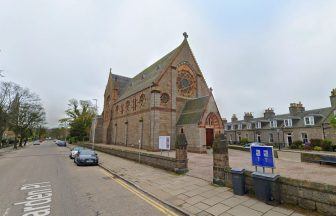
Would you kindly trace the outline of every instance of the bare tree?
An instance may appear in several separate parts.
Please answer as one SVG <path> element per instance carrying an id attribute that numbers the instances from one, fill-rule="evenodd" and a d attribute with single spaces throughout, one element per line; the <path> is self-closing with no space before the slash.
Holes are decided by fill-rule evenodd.
<path id="1" fill-rule="evenodd" d="M 22 141 L 32 134 L 32 130 L 39 127 L 45 123 L 45 112 L 40 99 L 36 94 L 30 92 L 29 89 L 24 89 L 14 83 L 2 82 L 1 84 L 0 103 L 1 117 L 0 118 L 3 122 L 2 127 L 0 132 L 2 137 L 4 130 L 8 129 L 12 130 L 15 134 L 15 142 L 14 146 L 16 149 L 16 145 L 18 138 L 20 139 L 19 145 L 22 146 Z"/>

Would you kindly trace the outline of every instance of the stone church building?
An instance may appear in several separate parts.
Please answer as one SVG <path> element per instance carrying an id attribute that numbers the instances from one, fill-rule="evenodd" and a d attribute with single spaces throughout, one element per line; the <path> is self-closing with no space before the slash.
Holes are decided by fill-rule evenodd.
<path id="1" fill-rule="evenodd" d="M 224 128 L 219 111 L 212 93 L 212 89 L 209 88 L 193 54 L 188 42 L 188 35 L 184 33 L 184 40 L 180 45 L 147 68 L 132 78 L 127 77 L 110 73 L 104 95 L 104 107 L 102 115 L 98 117 L 97 122 L 93 128 L 95 128 L 95 142 L 133 147 L 155 151 L 159 151 L 159 136 L 170 136 L 171 142 L 171 146 L 173 149 L 177 134 L 182 132 L 186 135 L 188 143 L 188 151 L 197 152 L 205 152 L 207 147 L 211 147 L 215 134 L 223 132 Z"/>

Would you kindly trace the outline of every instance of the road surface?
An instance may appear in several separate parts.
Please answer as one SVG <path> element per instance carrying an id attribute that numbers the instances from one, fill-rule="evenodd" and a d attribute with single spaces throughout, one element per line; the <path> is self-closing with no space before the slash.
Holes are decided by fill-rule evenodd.
<path id="1" fill-rule="evenodd" d="M 171 210 L 148 197 L 118 179 L 113 178 L 113 176 L 97 166 L 85 167 L 78 167 L 68 158 L 69 149 L 64 147 L 59 147 L 50 141 L 45 142 L 38 146 L 28 145 L 23 149 L 6 153 L 0 156 L 0 216 L 17 216 L 22 215 L 26 216 L 41 215 L 74 216 L 127 215 L 155 216 L 158 215 L 178 215 Z"/>

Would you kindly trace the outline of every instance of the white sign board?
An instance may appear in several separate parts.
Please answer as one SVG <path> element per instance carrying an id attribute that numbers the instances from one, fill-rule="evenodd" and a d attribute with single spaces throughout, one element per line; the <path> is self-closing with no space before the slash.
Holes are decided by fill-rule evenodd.
<path id="1" fill-rule="evenodd" d="M 159 149 L 162 150 L 170 150 L 170 136 L 159 136 Z"/>

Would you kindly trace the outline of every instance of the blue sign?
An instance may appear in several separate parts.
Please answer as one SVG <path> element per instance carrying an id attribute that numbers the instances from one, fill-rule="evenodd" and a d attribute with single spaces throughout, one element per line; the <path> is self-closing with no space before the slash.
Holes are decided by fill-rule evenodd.
<path id="1" fill-rule="evenodd" d="M 257 166 L 271 168 L 275 168 L 274 158 L 273 151 L 273 146 L 251 146 L 251 150 L 252 164 L 253 166 Z"/>

